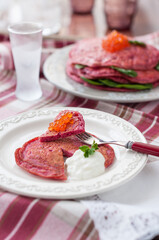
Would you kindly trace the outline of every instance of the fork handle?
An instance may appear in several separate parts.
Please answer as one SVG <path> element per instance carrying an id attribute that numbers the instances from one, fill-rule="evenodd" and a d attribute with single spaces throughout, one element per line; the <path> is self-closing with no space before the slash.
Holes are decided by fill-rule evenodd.
<path id="1" fill-rule="evenodd" d="M 159 156 L 159 146 L 149 144 L 145 143 L 137 142 L 133 142 L 131 146 L 131 149 L 135 151 L 151 155 L 158 156 Z"/>

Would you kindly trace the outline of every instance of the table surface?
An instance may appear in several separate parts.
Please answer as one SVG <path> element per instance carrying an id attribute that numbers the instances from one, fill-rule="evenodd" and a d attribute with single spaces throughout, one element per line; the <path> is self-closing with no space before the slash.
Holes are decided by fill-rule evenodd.
<path id="1" fill-rule="evenodd" d="M 107 34 L 108 30 L 105 14 L 104 13 L 103 0 L 96 0 L 93 9 L 92 14 L 84 14 L 86 15 L 74 14 L 72 13 L 69 0 L 59 0 L 62 16 L 60 20 L 61 26 L 57 33 L 53 34 L 52 33 L 46 34 L 46 38 L 64 39 L 75 40 L 88 37 L 99 36 L 99 37 Z M 45 27 L 51 27 L 51 23 L 55 23 L 54 1 L 48 0 L 47 1 L 41 0 L 40 1 L 36 0 L 31 1 L 31 0 L 26 1 L 20 0 L 6 0 L 4 5 L 4 1 L 0 1 L 0 32 L 3 33 L 8 34 L 7 30 L 7 26 L 12 23 L 14 23 L 21 20 L 26 21 L 39 21 L 43 23 Z M 142 35 L 150 33 L 158 30 L 158 21 L 157 21 L 159 9 L 159 0 L 138 0 L 137 5 L 137 10 L 132 27 L 129 31 L 129 34 L 134 35 Z M 27 13 L 31 13 L 28 15 Z"/>
<path id="2" fill-rule="evenodd" d="M 95 239 L 99 239 L 96 231 L 92 231 L 94 226 L 86 208 L 77 201 L 61 201 L 33 199 L 15 195 L 17 194 L 8 193 L 0 189 L 0 207 L 0 218 L 0 231 L 8 240 L 15 236 L 20 237 L 15 239 L 22 239 L 21 236 L 30 236 L 24 239 L 31 239 L 32 234 L 38 240 L 45 238 L 46 234 L 52 239 L 54 233 L 54 239 L 59 239 L 59 231 L 62 237 L 59 240 L 72 239 L 79 239 L 81 232 L 87 240 Z M 0 71 L 0 120 L 30 110 L 59 106 L 66 107 L 77 107 L 90 108 L 111 113 L 128 121 L 139 129 L 150 143 L 154 144 L 159 142 L 159 134 L 157 129 L 159 129 L 159 100 L 144 103 L 124 104 L 109 103 L 81 98 L 59 90 L 42 78 L 41 81 L 44 93 L 42 98 L 38 101 L 33 103 L 22 102 L 15 98 L 16 78 L 15 73 L 11 67 L 11 71 Z M 122 205 L 142 207 L 152 207 L 153 214 L 153 206 L 157 208 L 159 199 L 158 188 L 159 165 L 157 161 L 148 164 L 138 176 L 120 188 L 106 194 L 100 195 L 100 199 L 107 204 L 114 202 L 118 208 Z M 82 15 L 72 14 L 69 4 L 69 0 L 61 0 L 63 12 L 61 22 L 61 27 L 58 33 L 45 36 L 49 40 L 77 40 L 82 38 L 105 35 L 108 31 L 103 10 L 102 0 L 96 0 L 92 14 L 88 15 Z M 0 33 L 8 35 L 7 30 L 8 24 L 21 20 L 36 20 L 49 23 L 52 22 L 53 14 L 43 14 L 39 9 L 45 1 L 45 9 L 52 9 L 53 0 L 6 0 L 0 2 Z M 158 26 L 159 0 L 138 0 L 138 6 L 137 11 L 132 28 L 126 33 L 137 36 L 142 35 L 158 31 Z M 136 215 L 136 219 L 142 221 L 142 216 L 145 221 L 146 227 L 154 226 L 148 224 L 147 218 L 151 220 L 151 215 Z M 105 219 L 109 223 L 109 219 L 114 218 L 116 213 L 110 208 Z M 6 46 L 0 50 L 4 50 L 4 56 L 11 60 L 8 48 L 6 52 Z M 55 47 L 55 42 L 47 41 L 48 47 Z M 115 233 L 120 221 L 118 218 L 115 227 Z M 56 224 L 57 228 L 52 229 L 48 223 L 52 225 Z M 87 223 L 91 223 L 87 230 L 85 227 Z M 119 209 L 118 216 L 124 213 Z M 157 216 L 158 212 L 155 212 L 152 216 Z M 7 66 L 9 66 L 9 60 L 7 60 Z M 159 240 L 157 236 L 153 240 Z M 31 11 L 32 9 L 32 14 L 26 14 Z M 61 44 L 67 45 L 66 41 Z M 91 237 L 93 232 L 95 238 Z M 38 7 L 38 12 L 34 10 Z M 57 41 L 58 47 L 60 43 Z M 77 234 L 77 238 L 73 237 Z"/>

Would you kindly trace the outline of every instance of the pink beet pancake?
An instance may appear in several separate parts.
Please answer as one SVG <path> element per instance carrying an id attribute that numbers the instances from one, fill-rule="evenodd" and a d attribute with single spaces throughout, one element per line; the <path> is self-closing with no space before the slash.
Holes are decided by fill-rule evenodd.
<path id="1" fill-rule="evenodd" d="M 137 76 L 135 77 L 131 77 L 127 75 L 121 73 L 116 70 L 106 67 L 97 67 L 99 68 L 86 67 L 82 69 L 77 69 L 73 66 L 75 65 L 69 65 L 66 67 L 70 70 L 67 70 L 73 73 L 73 74 L 78 76 L 80 77 L 84 77 L 88 79 L 105 79 L 110 79 L 116 81 L 114 82 L 127 83 L 137 83 L 144 84 L 151 83 L 155 82 L 159 80 L 159 71 L 155 69 L 146 70 L 142 71 L 140 70 L 136 70 Z"/>
<path id="2" fill-rule="evenodd" d="M 155 69 L 144 71 L 137 71 L 138 75 L 137 77 L 133 78 L 134 77 L 129 77 L 123 76 L 123 74 L 118 73 L 116 74 L 112 72 L 116 70 L 110 69 L 102 69 L 98 68 L 92 69 L 92 74 L 90 68 L 91 67 L 86 67 L 87 71 L 86 69 L 87 75 L 86 73 L 85 75 L 84 69 L 76 69 L 70 65 L 68 64 L 66 68 L 66 72 L 69 77 L 73 80 L 86 86 L 89 87 L 100 90 L 122 92 L 126 92 L 139 91 L 141 90 L 134 89 L 110 87 L 97 85 L 93 85 L 88 83 L 84 81 L 81 77 L 84 77 L 90 79 L 97 79 L 97 75 L 101 76 L 102 79 L 104 76 L 104 72 L 110 73 L 110 77 L 108 76 L 105 77 L 106 78 L 113 80 L 114 82 L 121 83 L 133 83 L 146 84 L 151 83 L 153 88 L 157 87 L 159 84 L 159 71 L 155 70 Z M 90 72 L 89 72 L 90 76 L 88 75 L 88 68 L 89 70 Z M 93 78 L 93 74 L 94 76 L 96 78 Z"/>
<path id="3" fill-rule="evenodd" d="M 159 62 L 159 50 L 151 45 L 147 44 L 144 47 L 138 44 L 131 44 L 127 47 L 119 51 L 113 52 L 109 52 L 102 48 L 102 44 L 103 38 L 94 38 L 90 39 L 86 39 L 79 41 L 73 45 L 69 53 L 69 56 L 66 65 L 66 72 L 69 77 L 73 80 L 86 86 L 89 87 L 101 90 L 109 91 L 124 92 L 141 91 L 141 89 L 150 89 L 158 86 L 159 82 L 159 72 L 156 68 Z M 108 79 L 113 81 L 117 83 L 130 84 L 152 84 L 149 86 L 145 86 L 145 88 L 132 88 L 125 86 L 119 88 L 115 87 L 109 86 L 90 84 L 82 79 L 82 77 L 88 79 L 92 80 L 101 79 Z M 129 70 L 130 72 L 135 71 L 134 75 L 128 75 L 124 70 Z M 76 64 L 84 66 L 78 70 L 75 66 Z M 111 69 L 112 66 L 122 69 L 122 72 L 117 69 Z"/>
<path id="4" fill-rule="evenodd" d="M 62 180 L 66 180 L 67 178 L 65 174 L 64 162 L 62 150 L 60 148 L 56 149 L 52 149 L 51 144 L 50 146 L 48 142 L 46 146 L 46 144 L 39 141 L 39 138 L 35 138 L 25 143 L 22 148 L 18 148 L 15 152 L 15 159 L 18 166 L 19 166 L 30 173 L 37 175 L 41 177 L 55 179 Z"/>
<path id="5" fill-rule="evenodd" d="M 38 137 L 30 140 L 24 144 L 21 148 L 16 149 L 15 154 L 15 158 L 17 165 L 26 171 L 32 174 L 37 175 L 41 177 L 46 178 L 58 180 L 66 180 L 67 176 L 65 172 L 64 157 L 69 157 L 73 155 L 75 151 L 79 149 L 79 147 L 83 145 L 77 138 L 77 137 L 73 135 L 68 137 L 59 139 L 51 142 L 41 142 Z M 102 153 L 105 159 L 105 167 L 109 166 L 113 163 L 115 155 L 114 156 L 114 151 L 112 147 L 108 145 L 99 146 L 98 151 Z"/>
<path id="6" fill-rule="evenodd" d="M 101 66 L 106 67 L 114 65 L 115 66 L 126 69 L 142 70 L 146 70 L 154 68 L 158 63 L 159 61 L 159 52 L 156 48 L 152 46 L 147 44 L 146 47 L 142 47 L 135 45 L 131 45 L 131 46 L 117 52 L 112 53 L 108 52 L 102 48 L 102 38 L 91 38 L 93 39 L 88 39 L 82 40 L 73 45 L 72 49 L 70 51 L 69 55 L 69 59 L 72 64 L 81 64 L 86 66 L 95 67 Z"/>
<path id="7" fill-rule="evenodd" d="M 58 131 L 60 132 L 55 131 L 51 131 L 47 130 L 44 134 L 40 136 L 40 141 L 43 142 L 52 141 L 56 140 L 60 138 L 65 138 L 65 137 L 81 133 L 85 131 L 85 123 L 82 114 L 76 111 L 64 110 L 65 111 L 61 111 L 57 116 L 54 121 L 61 118 L 61 116 L 62 116 L 69 112 L 73 114 L 72 117 L 73 123 L 69 124 L 67 124 L 67 127 L 65 131 Z"/>

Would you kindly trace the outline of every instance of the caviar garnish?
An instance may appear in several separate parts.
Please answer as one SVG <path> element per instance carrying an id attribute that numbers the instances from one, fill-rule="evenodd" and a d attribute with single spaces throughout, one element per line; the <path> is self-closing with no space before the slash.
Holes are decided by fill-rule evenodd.
<path id="1" fill-rule="evenodd" d="M 105 48 L 105 50 L 113 53 L 114 52 L 119 51 L 125 48 L 130 46 L 129 40 L 128 40 L 127 36 L 124 35 L 120 33 L 115 30 L 111 32 L 108 36 L 108 37 L 102 40 L 102 46 L 104 50 Z"/>
<path id="2" fill-rule="evenodd" d="M 74 121 L 72 117 L 74 115 L 71 112 L 67 112 L 60 117 L 60 118 L 55 120 L 55 121 L 50 123 L 49 126 L 49 131 L 54 131 L 58 132 L 65 131 L 68 125 L 69 124 L 73 124 Z"/>

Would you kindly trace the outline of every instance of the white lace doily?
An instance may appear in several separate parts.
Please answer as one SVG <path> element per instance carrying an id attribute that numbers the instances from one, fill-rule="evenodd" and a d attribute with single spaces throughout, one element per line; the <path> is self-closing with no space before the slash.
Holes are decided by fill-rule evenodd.
<path id="1" fill-rule="evenodd" d="M 89 200 L 80 201 L 89 209 L 90 216 L 93 220 L 96 228 L 99 232 L 100 240 L 139 240 L 150 240 L 159 233 L 159 212 L 154 212 L 150 210 L 142 209 L 121 204 L 109 203 L 102 201 L 96 196 L 93 200 Z"/>

